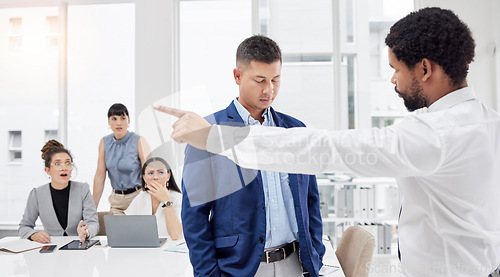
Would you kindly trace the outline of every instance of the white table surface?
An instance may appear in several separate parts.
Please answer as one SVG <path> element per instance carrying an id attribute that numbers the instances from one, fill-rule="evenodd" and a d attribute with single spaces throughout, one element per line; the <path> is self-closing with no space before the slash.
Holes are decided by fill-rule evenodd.
<path id="1" fill-rule="evenodd" d="M 111 248 L 107 246 L 93 246 L 87 250 L 58 250 L 62 246 L 78 237 L 52 237 L 52 243 L 57 245 L 55 252 L 45 254 L 39 253 L 39 249 L 31 250 L 23 253 L 15 254 L 0 252 L 0 276 L 61 277 L 74 277 L 104 276 L 108 277 L 145 276 L 193 276 L 192 267 L 187 253 L 168 252 L 163 249 L 179 244 L 183 240 L 173 241 L 169 240 L 159 248 Z M 327 264 L 340 266 L 332 247 L 325 241 L 327 252 L 323 261 Z M 344 276 L 341 268 L 327 277 Z M 92 239 L 100 239 L 103 245 L 108 245 L 106 236 Z M 16 237 L 7 237 L 0 240 L 2 242 L 19 239 Z"/>

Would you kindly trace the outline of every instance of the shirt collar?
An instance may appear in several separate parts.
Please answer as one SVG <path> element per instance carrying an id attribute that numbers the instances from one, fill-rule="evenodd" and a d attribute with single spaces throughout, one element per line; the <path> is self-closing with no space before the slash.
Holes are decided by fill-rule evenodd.
<path id="1" fill-rule="evenodd" d="M 260 126 L 260 122 L 251 117 L 250 113 L 248 112 L 246 108 L 241 105 L 241 104 L 236 97 L 236 99 L 232 101 L 236 108 L 238 113 L 243 120 L 246 126 L 247 125 L 255 125 L 258 123 Z M 268 125 L 267 122 L 270 121 L 272 122 L 272 117 L 270 112 L 270 108 L 267 108 L 263 113 L 263 115 L 264 121 L 262 125 Z"/>
<path id="2" fill-rule="evenodd" d="M 131 135 L 131 133 L 129 130 L 127 133 L 122 139 L 118 140 L 114 137 L 114 134 L 113 137 L 113 141 L 117 144 L 122 144 L 126 143 Z"/>
<path id="3" fill-rule="evenodd" d="M 428 112 L 433 112 L 443 110 L 450 108 L 455 105 L 469 100 L 475 99 L 476 97 L 473 87 L 465 87 L 460 89 L 453 91 L 445 95 L 437 100 L 428 107 Z"/>

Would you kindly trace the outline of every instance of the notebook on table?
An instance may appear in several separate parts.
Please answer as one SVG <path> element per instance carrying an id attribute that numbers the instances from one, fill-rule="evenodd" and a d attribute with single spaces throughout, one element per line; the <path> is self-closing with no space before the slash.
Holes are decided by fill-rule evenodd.
<path id="1" fill-rule="evenodd" d="M 104 221 L 108 243 L 109 247 L 134 248 L 149 248 L 160 247 L 166 240 L 166 238 L 159 238 L 158 234 L 156 218 L 154 215 L 104 215 Z"/>

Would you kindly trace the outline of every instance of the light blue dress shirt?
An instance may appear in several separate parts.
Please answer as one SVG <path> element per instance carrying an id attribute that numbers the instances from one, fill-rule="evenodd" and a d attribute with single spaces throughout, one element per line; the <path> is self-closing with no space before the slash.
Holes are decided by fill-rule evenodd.
<path id="1" fill-rule="evenodd" d="M 265 249 L 276 247 L 296 240 L 298 241 L 298 229 L 295 214 L 293 199 L 289 181 L 289 177 L 287 173 L 272 172 L 266 171 L 261 171 L 263 185 L 266 213 L 266 234 Z M 259 121 L 252 118 L 250 114 L 236 99 L 234 104 L 240 116 L 243 120 L 246 126 L 253 125 L 260 125 Z M 276 126 L 271 113 L 270 109 L 266 109 L 263 114 L 264 120 L 262 126 Z"/>

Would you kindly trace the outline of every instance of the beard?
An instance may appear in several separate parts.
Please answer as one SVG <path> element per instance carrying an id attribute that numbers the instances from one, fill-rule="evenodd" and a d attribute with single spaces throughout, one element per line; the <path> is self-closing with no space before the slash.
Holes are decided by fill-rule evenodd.
<path id="1" fill-rule="evenodd" d="M 412 112 L 418 109 L 428 106 L 428 102 L 426 98 L 423 94 L 423 90 L 422 88 L 414 76 L 413 75 L 412 82 L 410 88 L 404 91 L 400 91 L 395 88 L 396 92 L 403 98 L 405 107 L 406 107 L 409 112 Z"/>

